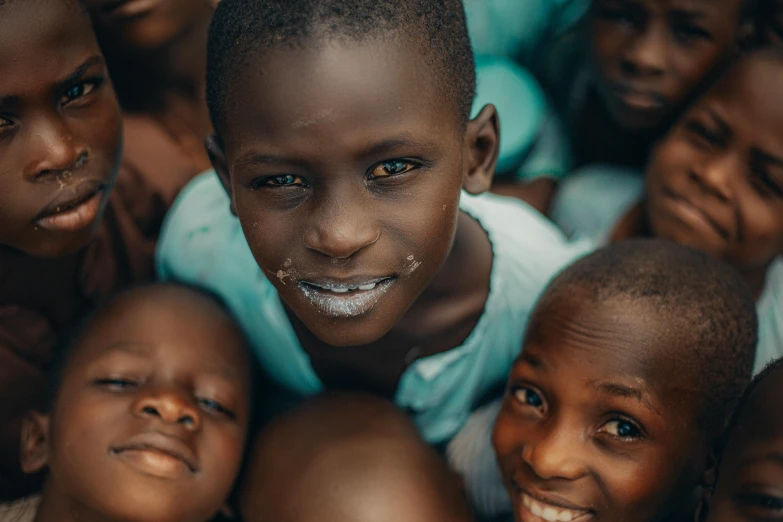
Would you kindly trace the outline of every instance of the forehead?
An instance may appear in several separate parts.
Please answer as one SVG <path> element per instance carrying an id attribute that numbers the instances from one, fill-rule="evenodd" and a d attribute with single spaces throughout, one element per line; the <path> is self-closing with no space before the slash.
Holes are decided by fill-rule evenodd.
<path id="1" fill-rule="evenodd" d="M 73 61 L 86 58 L 85 54 L 98 54 L 98 48 L 87 15 L 68 0 L 12 0 L 0 8 L 0 91 L 1 95 L 9 94 L 1 91 L 14 87 L 24 90 L 27 86 L 18 84 L 25 81 L 34 82 L 30 78 L 33 72 L 37 78 L 52 77 L 59 80 L 64 70 L 81 64 Z"/>
<path id="2" fill-rule="evenodd" d="M 393 40 L 373 39 L 358 42 L 339 40 L 314 40 L 299 48 L 274 48 L 261 56 L 249 57 L 230 82 L 224 117 L 227 141 L 241 141 L 241 134 L 252 133 L 254 138 L 263 138 L 271 143 L 297 140 L 310 141 L 322 132 L 333 142 L 344 140 L 349 143 L 393 132 L 425 135 L 433 130 L 456 129 L 459 118 L 456 102 L 439 87 L 441 77 L 422 55 L 417 44 L 400 37 Z"/>

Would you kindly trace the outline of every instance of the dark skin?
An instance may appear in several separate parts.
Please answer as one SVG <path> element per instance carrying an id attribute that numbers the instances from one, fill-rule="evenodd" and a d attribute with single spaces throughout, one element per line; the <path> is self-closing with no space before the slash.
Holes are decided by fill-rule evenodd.
<path id="1" fill-rule="evenodd" d="M 96 31 L 109 63 L 123 109 L 131 113 L 150 114 L 159 118 L 171 133 L 191 155 L 204 158 L 203 140 L 212 131 L 205 99 L 206 42 L 209 24 L 216 0 L 129 0 L 119 3 L 114 0 L 85 0 L 95 22 Z"/>
<path id="2" fill-rule="evenodd" d="M 244 522 L 259 522 L 271 520 L 278 522 L 372 522 L 469 522 L 473 520 L 464 495 L 459 477 L 449 470 L 442 458 L 423 441 L 406 415 L 391 404 L 374 397 L 357 395 L 334 395 L 315 400 L 275 421 L 257 440 L 241 488 L 241 511 Z"/>
<path id="3" fill-rule="evenodd" d="M 255 259 L 280 294 L 299 338 L 320 378 L 328 385 L 364 387 L 392 396 L 403 369 L 415 358 L 445 351 L 463 343 L 478 321 L 488 294 L 492 255 L 487 235 L 476 221 L 458 210 L 460 189 L 476 194 L 488 190 L 497 156 L 498 124 L 494 107 L 488 106 L 466 126 L 459 119 L 455 100 L 438 89 L 439 75 L 421 73 L 428 68 L 416 45 L 406 37 L 400 44 L 371 39 L 360 44 L 314 41 L 296 50 L 272 50 L 238 72 L 228 96 L 222 136 L 209 144 L 213 163 L 226 189 Z M 324 287 L 360 284 L 378 280 L 385 290 L 335 295 Z"/>
<path id="4" fill-rule="evenodd" d="M 218 512 L 227 498 L 240 467 L 250 413 L 250 387 L 249 362 L 241 332 L 230 317 L 214 302 L 192 291 L 174 287 L 159 286 L 129 292 L 106 307 L 78 341 L 65 367 L 51 414 L 31 414 L 23 428 L 22 463 L 26 472 L 48 471 L 36 522 L 99 521 L 109 520 L 205 522 Z"/>
<path id="5" fill-rule="evenodd" d="M 744 406 L 736 428 L 724 451 L 716 489 L 708 510 L 704 510 L 707 522 L 779 520 L 783 515 L 783 420 L 780 415 L 773 414 L 783 409 L 783 372 L 778 368 L 756 388 Z"/>
<path id="6" fill-rule="evenodd" d="M 116 178 L 121 148 L 121 126 L 119 109 L 100 50 L 92 33 L 89 19 L 74 5 L 67 1 L 38 0 L 31 2 L 11 2 L 1 8 L 0 25 L 0 125 L 0 179 L 3 189 L 0 204 L 0 249 L 11 250 L 41 258 L 56 258 L 82 250 L 94 237 Z"/>
<path id="7" fill-rule="evenodd" d="M 647 172 L 647 201 L 634 209 L 619 223 L 613 237 L 618 240 L 634 236 L 654 236 L 666 238 L 704 251 L 735 266 L 758 297 L 764 287 L 767 269 L 777 255 L 783 253 L 783 145 L 775 138 L 783 133 L 783 104 L 778 93 L 783 86 L 783 61 L 762 51 L 743 59 L 691 108 L 655 148 Z"/>
<path id="8" fill-rule="evenodd" d="M 626 300 L 597 303 L 581 288 L 570 288 L 567 293 L 550 299 L 535 312 L 523 351 L 511 371 L 508 387 L 493 435 L 493 443 L 518 522 L 539 522 L 533 511 L 583 521 L 689 521 L 695 507 L 691 497 L 707 470 L 709 442 L 718 434 L 707 434 L 697 423 L 695 416 L 703 401 L 683 363 L 685 348 L 648 305 Z"/>

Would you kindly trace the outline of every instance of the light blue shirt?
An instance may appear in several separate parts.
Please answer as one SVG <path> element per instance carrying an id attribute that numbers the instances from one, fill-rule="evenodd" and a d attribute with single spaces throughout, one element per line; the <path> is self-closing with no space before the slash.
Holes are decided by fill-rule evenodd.
<path id="1" fill-rule="evenodd" d="M 587 239 L 601 246 L 610 242 L 612 234 L 618 223 L 644 196 L 644 177 L 641 172 L 628 168 L 604 165 L 596 165 L 581 169 L 563 181 L 556 194 L 551 211 L 552 218 L 569 237 Z M 768 271 L 765 287 L 757 303 L 759 330 L 754 373 L 760 372 L 768 363 L 783 356 L 783 260 L 778 256 Z"/>
<path id="2" fill-rule="evenodd" d="M 490 290 L 484 311 L 473 331 L 462 345 L 445 352 L 416 360 L 407 368 L 398 384 L 394 402 L 411 412 L 424 437 L 432 443 L 447 441 L 459 430 L 487 393 L 503 386 L 512 363 L 521 348 L 523 334 L 531 310 L 548 281 L 564 266 L 592 249 L 589 241 L 568 243 L 554 225 L 522 202 L 492 195 L 472 196 L 463 193 L 459 207 L 479 222 L 487 233 L 493 250 Z M 214 173 L 206 173 L 193 180 L 182 192 L 172 208 L 164 225 L 157 253 L 157 267 L 160 278 L 203 287 L 221 297 L 244 328 L 252 346 L 266 372 L 286 389 L 304 396 L 316 394 L 324 389 L 295 333 L 276 290 L 258 267 L 250 251 L 237 218 L 230 212 L 229 199 Z"/>

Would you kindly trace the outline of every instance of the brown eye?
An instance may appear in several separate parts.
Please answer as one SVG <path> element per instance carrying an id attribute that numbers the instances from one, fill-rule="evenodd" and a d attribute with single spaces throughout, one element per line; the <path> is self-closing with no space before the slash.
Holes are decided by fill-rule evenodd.
<path id="1" fill-rule="evenodd" d="M 275 176 L 265 179 L 265 184 L 269 186 L 301 186 L 306 185 L 304 181 L 301 177 L 292 175 L 281 175 Z"/>
<path id="2" fill-rule="evenodd" d="M 392 160 L 381 163 L 371 170 L 370 177 L 371 179 L 388 177 L 403 174 L 416 168 L 417 165 L 405 160 Z"/>
<path id="3" fill-rule="evenodd" d="M 60 102 L 64 105 L 87 96 L 95 91 L 103 80 L 96 79 L 82 82 L 66 89 L 61 98 Z"/>

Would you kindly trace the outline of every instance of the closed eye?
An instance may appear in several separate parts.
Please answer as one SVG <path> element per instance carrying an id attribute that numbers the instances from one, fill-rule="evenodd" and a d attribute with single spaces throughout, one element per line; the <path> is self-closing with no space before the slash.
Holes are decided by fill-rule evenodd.
<path id="1" fill-rule="evenodd" d="M 676 23 L 672 29 L 674 35 L 680 42 L 687 43 L 699 40 L 713 40 L 712 34 L 703 28 L 697 25 L 686 23 Z"/>
<path id="2" fill-rule="evenodd" d="M 236 414 L 231 410 L 225 407 L 218 402 L 210 399 L 203 398 L 199 398 L 198 402 L 202 407 L 206 409 L 224 416 L 231 419 L 236 419 Z"/>
<path id="3" fill-rule="evenodd" d="M 101 379 L 97 379 L 93 382 L 96 386 L 108 389 L 112 391 L 125 391 L 136 388 L 138 385 L 137 381 L 126 378 L 103 378 Z"/>
<path id="4" fill-rule="evenodd" d="M 694 138 L 698 145 L 710 147 L 718 147 L 722 145 L 723 141 L 721 136 L 709 129 L 703 124 L 696 120 L 690 120 L 685 123 L 685 128 L 692 137 Z"/>

